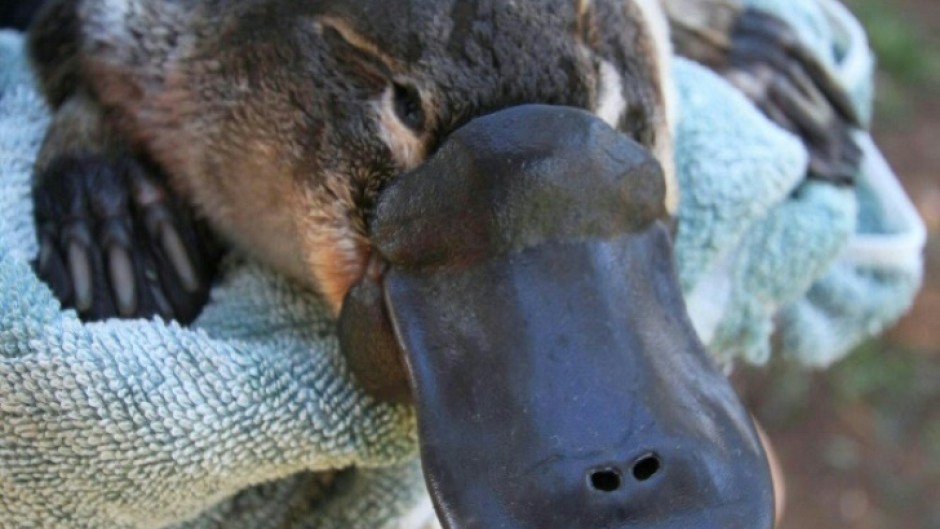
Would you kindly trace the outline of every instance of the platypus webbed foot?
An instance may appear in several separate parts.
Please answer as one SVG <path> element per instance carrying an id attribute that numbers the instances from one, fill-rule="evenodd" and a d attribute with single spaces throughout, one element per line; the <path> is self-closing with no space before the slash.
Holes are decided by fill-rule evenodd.
<path id="1" fill-rule="evenodd" d="M 54 159 L 36 176 L 33 193 L 40 252 L 34 265 L 38 274 L 50 287 L 64 306 L 75 308 L 83 320 L 92 321 L 115 317 L 149 317 L 155 315 L 188 323 L 194 319 L 206 302 L 220 252 L 205 226 L 192 216 L 190 208 L 179 206 L 160 178 L 157 170 L 130 157 L 88 154 L 60 156 Z"/>
<path id="2" fill-rule="evenodd" d="M 664 206 L 665 183 L 659 166 L 646 150 L 586 112 L 562 107 L 522 106 L 479 118 L 451 135 L 429 162 L 395 180 L 380 197 L 370 229 L 378 266 L 347 298 L 341 317 L 343 350 L 374 343 L 373 355 L 360 356 L 353 364 L 358 374 L 400 379 L 374 384 L 390 396 L 410 393 L 417 407 L 421 453 L 428 486 L 443 525 L 450 529 L 651 528 L 769 529 L 774 519 L 773 493 L 767 461 L 750 419 L 726 380 L 707 355 L 691 328 L 676 277 Z"/>

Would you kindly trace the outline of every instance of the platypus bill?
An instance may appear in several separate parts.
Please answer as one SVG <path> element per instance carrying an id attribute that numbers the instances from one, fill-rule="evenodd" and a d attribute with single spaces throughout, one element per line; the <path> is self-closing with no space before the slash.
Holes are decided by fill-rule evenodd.
<path id="1" fill-rule="evenodd" d="M 454 133 L 427 163 L 395 180 L 380 198 L 371 228 L 376 254 L 373 270 L 347 296 L 341 317 L 341 339 L 355 370 L 377 396 L 414 400 L 418 411 L 420 444 L 427 485 L 445 529 L 554 529 L 623 528 L 770 529 L 774 519 L 773 491 L 767 460 L 749 417 L 727 381 L 707 355 L 690 324 L 677 281 L 663 203 L 665 185 L 659 165 L 647 150 L 586 112 L 564 107 L 522 106 L 479 118 Z"/>

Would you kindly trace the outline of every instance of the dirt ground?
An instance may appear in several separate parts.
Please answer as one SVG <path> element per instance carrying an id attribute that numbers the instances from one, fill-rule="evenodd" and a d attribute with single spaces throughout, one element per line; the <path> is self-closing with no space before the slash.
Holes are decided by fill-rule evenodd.
<path id="1" fill-rule="evenodd" d="M 940 0 L 851 0 L 847 2 L 867 25 L 881 68 L 874 134 L 928 225 L 930 237 L 925 254 L 925 284 L 911 312 L 882 338 L 864 345 L 849 358 L 826 371 L 811 373 L 778 363 L 763 369 L 750 368 L 736 375 L 737 386 L 774 441 L 786 471 L 788 498 L 782 529 L 940 529 L 940 96 Z"/>

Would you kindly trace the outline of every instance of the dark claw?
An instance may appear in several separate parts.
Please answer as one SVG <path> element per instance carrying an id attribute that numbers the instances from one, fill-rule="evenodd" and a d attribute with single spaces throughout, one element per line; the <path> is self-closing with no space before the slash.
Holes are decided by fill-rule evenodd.
<path id="1" fill-rule="evenodd" d="M 128 157 L 107 157 L 92 156 L 56 158 L 36 176 L 34 190 L 35 214 L 40 241 L 40 254 L 35 264 L 38 275 L 47 282 L 63 305 L 75 307 L 84 321 L 115 317 L 150 317 L 154 315 L 187 323 L 196 317 L 207 299 L 212 276 L 220 254 L 207 231 L 185 209 L 178 207 L 162 185 L 158 169 Z"/>
<path id="2" fill-rule="evenodd" d="M 131 258 L 127 251 L 118 246 L 111 246 L 108 251 L 109 276 L 113 294 L 119 315 L 125 317 L 131 317 L 136 313 L 138 305 L 137 300 L 137 292 L 134 269 Z"/>
<path id="3" fill-rule="evenodd" d="M 821 87 L 816 84 L 788 58 L 779 54 L 779 50 L 768 48 L 766 42 L 751 42 L 752 49 L 747 49 L 748 43 L 751 39 L 735 42 L 735 56 L 731 60 L 732 67 L 740 72 L 734 80 L 740 79 L 744 75 L 750 74 L 764 88 L 757 93 L 749 94 L 754 100 L 768 97 L 777 99 L 782 108 L 795 114 L 795 119 L 803 129 L 818 135 L 832 127 L 835 122 L 848 121 L 836 116 L 831 102 Z"/>
<path id="4" fill-rule="evenodd" d="M 68 244 L 67 255 L 68 263 L 75 295 L 75 307 L 80 312 L 86 312 L 91 309 L 93 302 L 93 293 L 92 268 L 87 249 L 76 241 L 73 241 Z"/>
<path id="5" fill-rule="evenodd" d="M 730 22 L 720 27 L 704 27 L 708 22 L 680 20 L 675 24 L 674 42 L 679 53 L 707 65 L 720 73 L 750 99 L 769 119 L 800 137 L 810 154 L 809 177 L 841 185 L 852 183 L 861 161 L 861 154 L 853 139 L 852 131 L 861 124 L 849 97 L 823 65 L 800 40 L 797 34 L 781 19 L 756 9 L 745 8 Z"/>
<path id="6" fill-rule="evenodd" d="M 786 78 L 779 77 L 773 80 L 768 96 L 772 103 L 784 112 L 797 127 L 797 131 L 801 133 L 809 143 L 820 143 L 827 142 L 831 133 L 832 117 L 826 110 L 825 106 L 816 105 L 798 92 L 797 88 Z"/>
<path id="7" fill-rule="evenodd" d="M 84 201 L 76 200 L 69 205 L 69 216 L 68 223 L 62 233 L 62 243 L 69 273 L 70 282 L 73 288 L 75 308 L 81 313 L 89 311 L 93 307 L 94 297 L 94 271 L 90 249 L 92 245 L 92 239 L 83 216 Z"/>
<path id="8" fill-rule="evenodd" d="M 150 292 L 154 306 L 154 313 L 159 315 L 165 319 L 173 319 L 176 317 L 181 320 L 185 319 L 177 314 L 170 302 L 159 287 L 159 281 L 154 272 L 149 283 L 151 285 Z M 185 318 L 190 321 L 193 318 Z"/>
<path id="9" fill-rule="evenodd" d="M 70 273 L 57 247 L 54 243 L 51 235 L 45 234 L 40 236 L 40 252 L 36 267 L 38 275 L 47 282 L 56 297 L 65 305 L 71 305 L 74 298 L 74 290 L 70 278 Z"/>
<path id="10" fill-rule="evenodd" d="M 137 208 L 142 212 L 145 227 L 151 240 L 158 243 L 158 250 L 163 253 L 184 290 L 190 294 L 195 293 L 202 287 L 197 269 L 193 261 L 193 252 L 187 250 L 187 245 L 174 224 L 174 219 L 183 216 L 174 214 L 167 202 L 167 193 L 146 177 L 138 166 L 127 171 L 131 189 L 131 195 Z M 186 218 L 187 223 L 193 224 L 192 219 Z"/>
<path id="11" fill-rule="evenodd" d="M 39 247 L 39 254 L 37 260 L 37 267 L 41 270 L 48 270 L 53 267 L 53 259 L 58 257 L 54 256 L 55 248 L 49 237 L 41 236 L 41 239 Z"/>
<path id="12" fill-rule="evenodd" d="M 782 110 L 778 106 L 774 105 L 769 101 L 762 101 L 756 103 L 759 109 L 772 121 L 776 123 L 786 130 L 798 134 L 798 128 Z"/>
<path id="13" fill-rule="evenodd" d="M 844 90 L 833 82 L 831 76 L 808 48 L 803 46 L 795 32 L 783 21 L 774 16 L 755 9 L 746 9 L 742 14 L 736 26 L 737 35 L 751 35 L 768 42 L 768 47 L 779 50 L 789 56 L 794 64 L 798 64 L 800 69 L 805 70 L 807 77 L 815 82 L 838 114 L 847 120 L 852 125 L 857 127 L 860 123 L 853 105 Z"/>
<path id="14" fill-rule="evenodd" d="M 793 30 L 782 21 L 771 15 L 748 8 L 743 12 L 732 31 L 732 45 L 727 58 L 727 78 L 746 93 L 769 118 L 788 130 L 799 135 L 810 152 L 809 172 L 812 177 L 840 184 L 851 184 L 860 162 L 860 152 L 851 136 L 851 129 L 858 126 L 859 121 L 845 91 L 835 83 L 830 74 L 806 47 L 802 45 Z"/>
<path id="15" fill-rule="evenodd" d="M 182 239 L 176 229 L 168 223 L 162 223 L 158 229 L 159 237 L 162 247 L 172 265 L 174 270 L 181 281 L 183 288 L 189 293 L 194 293 L 199 289 L 200 283 Z"/>

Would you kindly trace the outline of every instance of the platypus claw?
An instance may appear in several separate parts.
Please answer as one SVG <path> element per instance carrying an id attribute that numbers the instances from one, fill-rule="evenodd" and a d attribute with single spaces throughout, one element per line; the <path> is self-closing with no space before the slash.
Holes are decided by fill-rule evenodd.
<path id="1" fill-rule="evenodd" d="M 787 24 L 772 15 L 748 8 L 742 14 L 732 32 L 731 46 L 725 73 L 726 78 L 747 94 L 773 121 L 801 137 L 810 152 L 810 176 L 840 184 L 851 184 L 859 167 L 861 154 L 852 137 L 852 129 L 859 127 L 859 120 L 845 91 Z"/>
<path id="2" fill-rule="evenodd" d="M 38 274 L 52 289 L 64 306 L 75 308 L 83 320 L 92 321 L 115 317 L 149 317 L 156 315 L 186 323 L 192 321 L 206 301 L 219 254 L 216 246 L 201 223 L 192 217 L 187 208 L 177 206 L 160 178 L 159 171 L 127 157 L 110 158 L 90 155 L 56 157 L 37 177 L 33 192 L 40 253 L 34 265 Z"/>
<path id="3" fill-rule="evenodd" d="M 809 177 L 841 185 L 852 184 L 860 164 L 861 153 L 853 137 L 853 131 L 861 125 L 847 92 L 787 23 L 774 15 L 754 8 L 744 7 L 717 27 L 697 28 L 695 16 L 674 25 L 673 39 L 680 54 L 705 64 L 720 74 L 749 98 L 769 119 L 801 138 L 810 155 Z M 681 18 L 681 12 L 672 14 Z"/>

